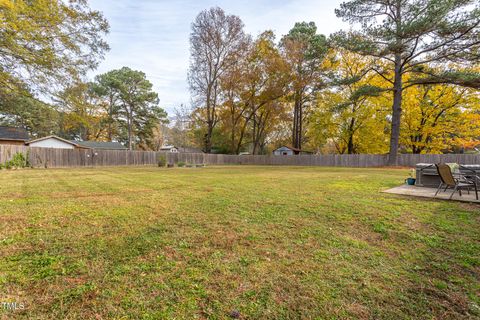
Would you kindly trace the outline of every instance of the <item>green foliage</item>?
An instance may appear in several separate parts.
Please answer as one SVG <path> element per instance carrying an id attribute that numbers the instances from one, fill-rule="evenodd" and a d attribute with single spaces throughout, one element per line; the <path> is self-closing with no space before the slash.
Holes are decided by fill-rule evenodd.
<path id="1" fill-rule="evenodd" d="M 325 36 L 317 33 L 317 28 L 314 22 L 307 23 L 303 22 L 294 24 L 296 25 L 281 40 L 280 47 L 285 60 L 289 67 L 288 73 L 290 78 L 288 100 L 292 102 L 293 106 L 293 125 L 292 146 L 301 149 L 302 145 L 305 141 L 307 117 L 311 103 L 315 98 L 318 91 L 326 86 L 327 80 L 323 62 L 328 52 L 329 46 Z"/>
<path id="2" fill-rule="evenodd" d="M 18 152 L 13 155 L 12 159 L 7 161 L 2 165 L 0 165 L 0 170 L 1 168 L 10 169 L 14 168 L 16 169 L 21 168 L 25 168 L 30 167 L 30 164 L 28 158 L 28 152 L 27 155 L 26 155 L 20 152 Z"/>
<path id="3" fill-rule="evenodd" d="M 21 93 L 13 93 L 4 95 L 0 94 L 0 125 L 24 127 L 32 136 L 43 137 L 59 131 L 59 113 L 54 107 L 35 98 L 28 92 L 23 92 Z"/>
<path id="4" fill-rule="evenodd" d="M 178 168 L 179 167 L 185 167 L 187 165 L 186 162 L 180 161 L 177 163 Z"/>
<path id="5" fill-rule="evenodd" d="M 301 53 L 304 57 L 305 61 L 315 61 L 322 60 L 325 56 L 328 50 L 328 44 L 327 40 L 325 36 L 321 34 L 317 34 L 317 28 L 314 22 L 302 22 L 298 23 L 295 23 L 294 27 L 290 30 L 288 34 L 282 39 L 282 46 L 288 46 L 288 42 L 296 43 L 301 45 L 302 49 Z M 317 67 L 321 67 L 318 64 Z"/>
<path id="6" fill-rule="evenodd" d="M 158 94 L 153 91 L 153 86 L 151 82 L 147 80 L 145 73 L 133 70 L 126 67 L 97 76 L 95 80 L 94 90 L 108 102 L 109 117 L 116 123 L 120 133 L 119 140 L 127 144 L 131 150 L 134 146 L 145 149 L 152 148 L 153 144 L 154 129 L 158 126 L 159 122 L 167 122 L 166 113 L 159 105 L 159 101 Z"/>
<path id="7" fill-rule="evenodd" d="M 54 107 L 41 101 L 37 96 L 41 96 L 51 101 L 58 89 L 66 87 L 84 76 L 98 65 L 108 47 L 103 38 L 109 29 L 108 23 L 100 12 L 90 9 L 86 0 L 72 1 L 51 0 L 45 1 L 13 0 L 1 0 L 0 6 L 0 124 L 25 127 L 34 136 L 44 136 L 52 134 L 59 134 L 60 115 Z"/>
<path id="8" fill-rule="evenodd" d="M 364 85 L 360 86 L 352 93 L 350 99 L 355 101 L 360 99 L 364 97 L 378 97 L 383 93 L 384 93 L 390 90 L 381 87 L 369 84 Z"/>
<path id="9" fill-rule="evenodd" d="M 341 31 L 334 34 L 332 38 L 337 46 L 362 55 L 372 57 L 381 62 L 372 64 L 367 70 L 380 74 L 393 92 L 391 126 L 390 162 L 394 162 L 399 145 L 402 110 L 402 98 L 403 90 L 411 86 L 433 84 L 452 84 L 476 88 L 480 88 L 480 73 L 467 70 L 475 68 L 480 56 L 480 3 L 476 1 L 454 0 L 407 0 L 403 1 L 375 0 L 351 0 L 341 4 L 339 9 L 335 10 L 337 16 L 347 22 L 361 26 L 349 32 Z"/>
<path id="10" fill-rule="evenodd" d="M 57 105 L 61 112 L 61 135 L 69 139 L 76 140 L 93 140 L 106 139 L 110 141 L 115 137 L 108 137 L 106 132 L 108 127 L 106 124 L 108 116 L 101 97 L 96 94 L 93 83 L 78 82 L 59 93 L 57 99 Z"/>
<path id="11" fill-rule="evenodd" d="M 63 1 L 59 0 L 41 1 L 15 0 L 1 0 L 0 5 L 0 42 L 1 58 L 0 81 L 1 87 L 13 89 L 24 83 L 33 88 L 41 88 L 51 93 L 53 88 L 71 83 L 71 80 L 77 80 L 89 70 L 95 68 L 108 46 L 102 37 L 109 31 L 109 25 L 100 12 L 91 10 L 85 0 L 77 1 Z"/>
<path id="12" fill-rule="evenodd" d="M 165 155 L 159 155 L 158 158 L 158 167 L 165 167 L 167 164 L 167 159 Z"/>

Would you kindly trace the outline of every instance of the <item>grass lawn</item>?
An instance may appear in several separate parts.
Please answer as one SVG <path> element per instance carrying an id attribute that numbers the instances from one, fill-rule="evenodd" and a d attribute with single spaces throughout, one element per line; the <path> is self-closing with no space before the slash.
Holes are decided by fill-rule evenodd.
<path id="1" fill-rule="evenodd" d="M 24 303 L 24 309 L 15 311 L 0 310 L 0 318 L 11 319 L 188 319 L 197 318 L 226 319 L 234 317 L 245 319 L 480 319 L 480 206 L 462 203 L 409 198 L 380 193 L 384 189 L 399 185 L 408 174 L 408 170 L 287 167 L 234 167 L 225 167 L 162 169 L 153 167 L 0 171 L 0 302 Z"/>

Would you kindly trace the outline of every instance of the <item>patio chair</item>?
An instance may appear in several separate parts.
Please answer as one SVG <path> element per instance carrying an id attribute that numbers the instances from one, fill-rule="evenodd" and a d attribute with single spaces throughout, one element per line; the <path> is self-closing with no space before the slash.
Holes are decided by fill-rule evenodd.
<path id="1" fill-rule="evenodd" d="M 459 165 L 459 170 L 462 176 L 463 176 L 468 180 L 472 180 L 476 182 L 478 188 L 479 185 L 480 187 L 480 174 L 479 176 L 480 170 L 475 168 L 472 168 L 471 164 L 469 167 L 468 167 L 464 165 Z"/>
<path id="2" fill-rule="evenodd" d="M 448 165 L 444 164 L 436 164 L 437 170 L 441 180 L 441 182 L 435 194 L 435 197 L 443 187 L 445 192 L 449 188 L 453 188 L 453 191 L 449 198 L 452 199 L 453 195 L 458 191 L 460 196 L 462 196 L 462 190 L 466 190 L 469 192 L 472 187 L 475 191 L 477 201 L 479 199 L 478 195 L 477 184 L 475 180 L 471 180 L 464 178 L 455 178 L 452 173 L 451 169 Z"/>

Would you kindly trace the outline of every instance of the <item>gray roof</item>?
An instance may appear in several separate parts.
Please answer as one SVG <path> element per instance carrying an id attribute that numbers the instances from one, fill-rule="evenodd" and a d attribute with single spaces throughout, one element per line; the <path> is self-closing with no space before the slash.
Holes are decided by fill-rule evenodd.
<path id="1" fill-rule="evenodd" d="M 83 147 L 95 149 L 99 149 L 120 150 L 127 150 L 127 148 L 120 143 L 118 142 L 110 142 L 90 141 L 77 141 L 71 140 L 71 142 Z"/>
<path id="2" fill-rule="evenodd" d="M 17 127 L 1 126 L 0 127 L 0 140 L 12 140 L 25 141 L 29 140 L 29 135 L 26 129 Z"/>

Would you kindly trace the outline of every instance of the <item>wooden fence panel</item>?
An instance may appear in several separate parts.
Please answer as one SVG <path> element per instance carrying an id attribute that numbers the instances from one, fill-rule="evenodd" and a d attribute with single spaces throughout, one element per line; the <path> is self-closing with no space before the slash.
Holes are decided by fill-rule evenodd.
<path id="1" fill-rule="evenodd" d="M 9 160 L 18 152 L 22 153 L 29 158 L 30 164 L 34 167 L 45 167 L 49 168 L 72 167 L 117 166 L 133 165 L 137 166 L 146 165 L 157 165 L 160 157 L 165 157 L 167 163 L 172 164 L 183 162 L 196 165 L 200 164 L 213 165 L 277 165 L 314 166 L 363 167 L 381 167 L 387 165 L 388 155 L 357 154 L 353 155 L 309 155 L 287 156 L 265 155 L 235 155 L 188 153 L 176 153 L 144 151 L 69 149 L 40 148 L 12 145 L 0 145 L 0 163 L 4 163 Z M 480 155 L 468 154 L 399 154 L 395 165 L 399 166 L 412 167 L 419 163 L 454 162 L 464 164 L 480 164 Z"/>

